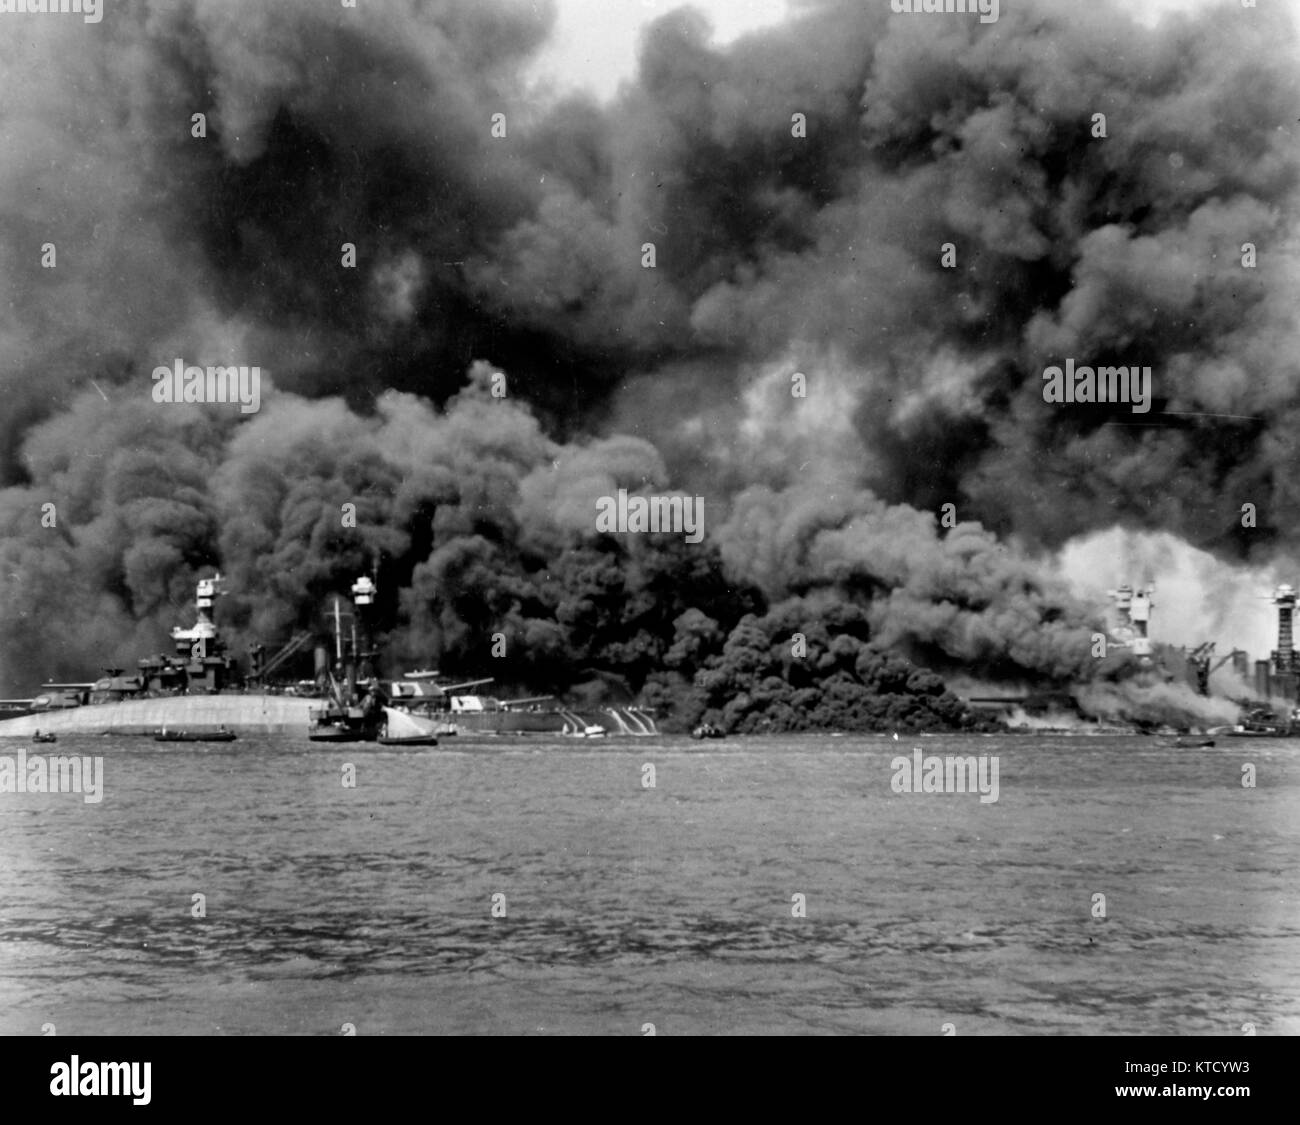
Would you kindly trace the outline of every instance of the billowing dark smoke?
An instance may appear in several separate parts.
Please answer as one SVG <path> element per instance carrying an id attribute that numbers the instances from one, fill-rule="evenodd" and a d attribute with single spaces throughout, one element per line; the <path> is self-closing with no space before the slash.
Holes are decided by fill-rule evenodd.
<path id="1" fill-rule="evenodd" d="M 378 557 L 390 651 L 549 690 L 589 675 L 620 676 L 632 691 L 696 690 L 698 707 L 725 707 L 754 682 L 768 685 L 727 721 L 797 725 L 819 706 L 782 652 L 803 631 L 848 714 L 881 719 L 856 693 L 929 695 L 886 659 L 1022 682 L 1085 677 L 1096 608 L 1078 604 L 1033 552 L 1114 523 L 1165 528 L 1198 545 L 1258 560 L 1296 549 L 1300 496 L 1291 481 L 1300 415 L 1295 249 L 1296 32 L 1281 14 L 1228 4 L 1147 29 L 1104 4 L 1005 5 L 995 25 L 956 15 L 901 15 L 853 0 L 806 4 L 789 24 L 716 49 L 700 16 L 682 9 L 648 29 L 637 81 L 609 108 L 579 98 L 539 105 L 518 77 L 551 23 L 550 6 L 517 0 L 420 0 L 336 10 L 327 5 L 196 0 L 113 8 L 100 26 L 40 16 L 0 46 L 0 246 L 7 266 L 0 315 L 4 492 L 0 493 L 0 680 L 13 692 L 162 647 L 166 628 L 187 616 L 194 575 L 221 566 L 235 591 L 222 610 L 241 642 L 318 626 L 323 603 Z M 266 378 L 261 413 L 152 403 L 150 371 L 180 355 L 188 362 L 260 364 Z M 595 499 L 619 488 L 703 495 L 707 541 L 595 534 Z M 1044 403 L 1041 369 L 1068 358 L 1153 368 L 1153 411 Z M 508 636 L 506 664 L 486 655 L 494 632 Z M 508 397 L 491 395 L 491 372 L 506 372 Z M 343 243 L 357 245 L 357 269 L 341 268 Z M 207 113 L 207 139 L 190 135 L 195 112 Z M 41 268 L 45 242 L 57 246 L 57 269 Z M 1241 504 L 1256 505 L 1257 527 L 1242 528 Z"/>

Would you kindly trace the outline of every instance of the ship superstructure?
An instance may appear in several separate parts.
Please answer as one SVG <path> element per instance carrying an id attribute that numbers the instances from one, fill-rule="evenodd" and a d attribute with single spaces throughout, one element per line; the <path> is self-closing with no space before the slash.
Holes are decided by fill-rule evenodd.
<path id="1" fill-rule="evenodd" d="M 219 575 L 199 580 L 196 587 L 196 622 L 189 628 L 176 627 L 171 631 L 175 655 L 160 654 L 141 657 L 133 674 L 120 667 L 105 667 L 103 676 L 92 682 L 48 682 L 42 685 L 42 693 L 29 700 L 5 701 L 16 705 L 8 713 L 28 714 L 121 702 L 126 700 L 187 695 L 213 695 L 243 687 L 244 681 L 235 662 L 229 655 L 212 618 L 215 599 L 225 593 L 223 578 Z"/>
<path id="2" fill-rule="evenodd" d="M 1135 589 L 1126 583 L 1107 593 L 1113 601 L 1113 618 L 1109 631 L 1109 647 L 1123 648 L 1138 658 L 1150 659 L 1153 651 L 1149 630 L 1152 610 L 1154 606 L 1154 587 L 1146 586 Z"/>
<path id="3" fill-rule="evenodd" d="M 1293 628 L 1298 596 L 1293 585 L 1282 583 L 1266 596 L 1277 611 L 1277 645 L 1267 660 L 1254 661 L 1253 690 L 1254 702 L 1247 697 L 1238 700 L 1243 709 L 1235 726 L 1215 729 L 1217 733 L 1235 736 L 1264 737 L 1288 737 L 1300 733 L 1300 709 L 1296 706 L 1300 693 L 1300 654 L 1295 651 Z M 1203 694 L 1208 694 L 1209 676 L 1218 667 L 1230 660 L 1243 686 L 1251 679 L 1248 653 L 1235 649 L 1226 656 L 1213 660 L 1214 644 L 1200 645 L 1188 655 L 1188 662 L 1196 677 L 1196 687 Z"/>
<path id="4" fill-rule="evenodd" d="M 1277 610 L 1277 646 L 1270 654 L 1269 660 L 1256 660 L 1254 667 L 1254 692 L 1260 699 L 1284 702 L 1294 706 L 1300 699 L 1300 653 L 1295 652 L 1293 627 L 1298 595 L 1294 586 L 1284 583 L 1277 586 L 1268 597 Z"/>

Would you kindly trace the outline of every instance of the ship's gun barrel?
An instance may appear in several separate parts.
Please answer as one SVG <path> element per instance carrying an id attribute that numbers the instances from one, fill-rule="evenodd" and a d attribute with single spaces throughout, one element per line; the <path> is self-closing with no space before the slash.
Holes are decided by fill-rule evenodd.
<path id="1" fill-rule="evenodd" d="M 483 678 L 454 684 L 435 684 L 435 686 L 445 693 L 450 693 L 462 689 L 487 684 L 493 682 L 493 678 Z"/>

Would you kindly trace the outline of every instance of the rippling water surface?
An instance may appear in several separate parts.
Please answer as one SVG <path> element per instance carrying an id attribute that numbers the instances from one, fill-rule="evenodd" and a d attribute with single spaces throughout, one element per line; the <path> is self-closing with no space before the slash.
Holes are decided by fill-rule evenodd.
<path id="1" fill-rule="evenodd" d="M 679 739 L 505 741 L 450 749 L 327 747 L 277 737 L 202 748 L 125 738 L 64 738 L 52 751 L 104 757 L 105 798 L 90 805 L 74 794 L 0 794 L 0 1032 L 37 1034 L 49 1022 L 62 1034 L 335 1033 L 348 1022 L 361 1034 L 480 1033 L 667 1033 L 936 1033 L 948 1022 L 960 1033 L 1238 1034 L 1248 1021 L 1262 1034 L 1300 1033 L 1300 741 L 1258 740 L 1179 750 L 1157 739 L 1032 737 L 804 737 L 697 743 Z M 928 754 L 998 754 L 1000 796 L 894 794 L 890 760 L 917 745 Z M 206 895 L 206 919 L 191 917 L 193 894 Z M 1240 785 L 1245 762 L 1255 764 L 1257 788 Z M 356 788 L 341 785 L 345 762 L 356 764 Z M 807 918 L 792 917 L 793 895 L 805 895 Z M 494 894 L 505 895 L 505 918 L 491 917 Z M 643 788 L 643 763 L 655 765 L 655 788 Z M 1105 894 L 1105 919 L 1093 918 L 1093 895 Z"/>

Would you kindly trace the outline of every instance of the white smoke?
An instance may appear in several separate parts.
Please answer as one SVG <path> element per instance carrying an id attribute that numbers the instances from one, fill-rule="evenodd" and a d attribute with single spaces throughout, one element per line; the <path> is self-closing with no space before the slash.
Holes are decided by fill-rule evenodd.
<path id="1" fill-rule="evenodd" d="M 1153 642 L 1192 647 L 1211 641 L 1216 644 L 1216 655 L 1226 655 L 1234 648 L 1246 650 L 1252 660 L 1266 658 L 1276 643 L 1276 612 L 1269 600 L 1274 587 L 1281 582 L 1296 583 L 1297 575 L 1275 565 L 1250 566 L 1225 562 L 1167 532 L 1138 532 L 1117 527 L 1069 540 L 1058 554 L 1059 569 L 1077 596 L 1100 605 L 1108 604 L 1107 591 L 1122 584 L 1155 586 L 1149 631 Z"/>

